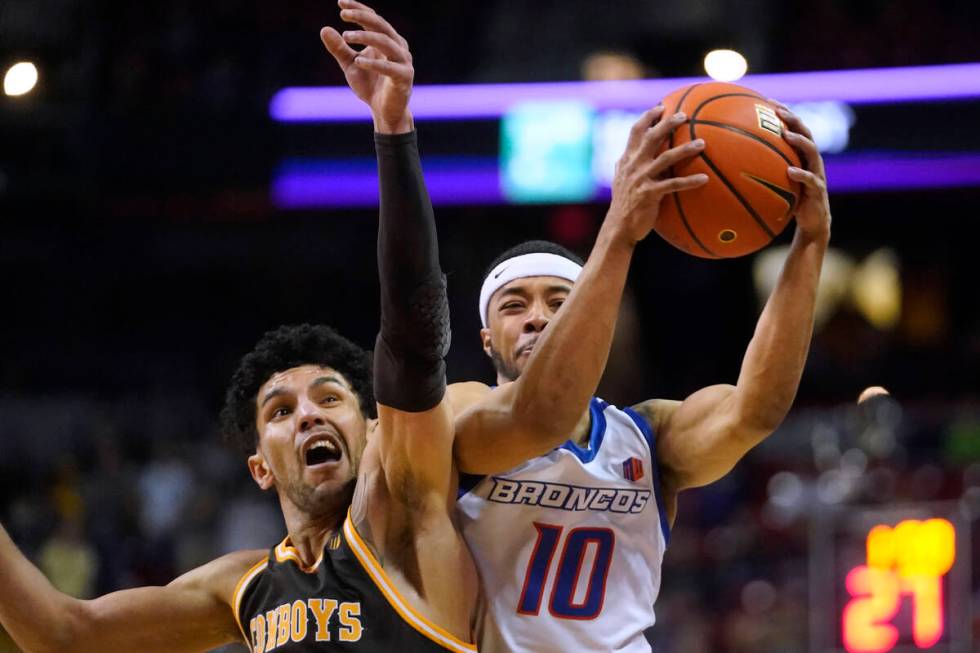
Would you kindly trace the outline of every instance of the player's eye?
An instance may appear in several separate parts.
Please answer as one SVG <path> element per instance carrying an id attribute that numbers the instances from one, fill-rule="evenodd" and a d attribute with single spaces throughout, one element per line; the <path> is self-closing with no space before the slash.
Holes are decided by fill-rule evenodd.
<path id="1" fill-rule="evenodd" d="M 274 418 L 278 418 L 283 417 L 289 415 L 291 411 L 289 407 L 285 406 L 280 406 L 273 411 L 272 416 Z"/>
<path id="2" fill-rule="evenodd" d="M 340 401 L 339 397 L 333 394 L 325 395 L 321 400 L 320 404 L 326 404 L 335 403 Z"/>
<path id="3" fill-rule="evenodd" d="M 505 311 L 514 310 L 518 310 L 524 306 L 519 302 L 513 301 L 514 302 L 509 302 L 501 306 L 499 310 Z"/>

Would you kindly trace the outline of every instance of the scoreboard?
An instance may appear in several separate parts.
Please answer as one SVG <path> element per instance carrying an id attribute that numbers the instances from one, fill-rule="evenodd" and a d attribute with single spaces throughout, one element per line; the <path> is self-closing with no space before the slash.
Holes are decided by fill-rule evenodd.
<path id="1" fill-rule="evenodd" d="M 971 649 L 971 596 L 970 523 L 956 503 L 915 505 L 882 509 L 838 509 L 814 519 L 811 535 L 811 650 L 815 653 L 907 653 L 920 650 L 935 653 L 968 653 Z"/>

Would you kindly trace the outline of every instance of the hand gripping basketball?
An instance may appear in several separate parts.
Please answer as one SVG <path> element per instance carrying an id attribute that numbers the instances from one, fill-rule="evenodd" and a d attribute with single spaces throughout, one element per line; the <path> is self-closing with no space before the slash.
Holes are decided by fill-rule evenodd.
<path id="1" fill-rule="evenodd" d="M 788 176 L 793 180 L 802 184 L 802 193 L 797 207 L 796 218 L 798 229 L 808 238 L 819 239 L 830 237 L 831 216 L 824 163 L 818 148 L 812 139 L 812 134 L 801 118 L 793 113 L 781 102 L 771 99 L 771 103 L 777 106 L 777 113 L 787 126 L 783 135 L 786 140 L 800 155 L 805 169 L 793 166 L 788 168 Z"/>
<path id="2" fill-rule="evenodd" d="M 702 82 L 680 88 L 666 96 L 663 102 L 669 111 L 685 111 L 689 116 L 687 123 L 670 136 L 668 147 L 701 138 L 707 142 L 699 156 L 682 162 L 673 169 L 674 174 L 706 173 L 710 181 L 695 192 L 672 196 L 663 207 L 656 229 L 668 242 L 693 255 L 706 258 L 728 258 L 746 255 L 764 247 L 787 227 L 799 208 L 803 190 L 800 180 L 791 176 L 788 169 L 801 165 L 798 143 L 783 137 L 790 131 L 778 115 L 778 106 L 749 88 L 722 82 Z"/>
<path id="3" fill-rule="evenodd" d="M 665 118 L 663 105 L 659 105 L 644 113 L 631 129 L 625 152 L 617 163 L 612 188 L 612 200 L 606 222 L 622 231 L 633 244 L 646 237 L 656 224 L 662 199 L 669 194 L 699 187 L 708 182 L 708 175 L 700 174 L 678 177 L 668 177 L 667 172 L 677 163 L 697 155 L 704 147 L 703 141 L 697 140 L 658 153 L 673 130 L 686 121 L 686 116 L 680 112 Z"/>

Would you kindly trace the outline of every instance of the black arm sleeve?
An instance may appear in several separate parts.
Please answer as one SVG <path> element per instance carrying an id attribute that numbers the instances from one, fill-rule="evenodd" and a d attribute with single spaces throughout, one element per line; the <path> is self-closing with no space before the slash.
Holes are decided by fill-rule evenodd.
<path id="1" fill-rule="evenodd" d="M 450 342 L 449 314 L 445 279 L 439 264 L 437 237 L 432 207 L 423 179 L 415 132 L 396 135 L 375 134 L 380 186 L 380 216 L 377 251 L 381 293 L 381 328 L 376 341 L 374 364 L 374 383 L 376 399 L 382 404 L 404 411 L 419 412 L 433 408 L 441 401 L 445 392 L 445 358 Z"/>

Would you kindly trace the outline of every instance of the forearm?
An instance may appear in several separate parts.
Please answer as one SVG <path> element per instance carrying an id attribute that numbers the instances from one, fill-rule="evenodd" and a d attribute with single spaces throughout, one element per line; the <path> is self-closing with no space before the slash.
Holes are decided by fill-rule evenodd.
<path id="1" fill-rule="evenodd" d="M 105 651 L 138 651 L 142 653 L 179 653 L 209 650 L 241 638 L 230 602 L 238 579 L 263 555 L 264 551 L 246 551 L 229 554 L 191 571 L 164 587 L 146 587 L 122 590 L 90 600 L 78 600 L 57 591 L 47 580 L 17 549 L 0 526 L 0 622 L 22 649 L 31 653 L 101 653 Z"/>
<path id="2" fill-rule="evenodd" d="M 449 317 L 445 281 L 441 271 L 434 215 L 422 174 L 415 133 L 393 135 L 376 135 L 380 188 L 380 213 L 377 250 L 381 295 L 381 327 L 375 350 L 375 388 L 378 401 L 394 408 L 415 412 L 428 410 L 438 404 L 445 392 L 445 365 L 443 360 L 449 345 Z"/>
<path id="3" fill-rule="evenodd" d="M 17 548 L 4 529 L 0 526 L 0 622 L 21 648 L 27 651 L 56 651 L 68 650 L 68 645 L 74 641 L 73 620 L 75 609 L 81 602 L 59 592 L 47 579 Z"/>
<path id="4" fill-rule="evenodd" d="M 562 440 L 574 429 L 601 379 L 609 354 L 622 297 L 635 244 L 615 229 L 603 227 L 592 252 L 571 292 L 555 318 L 545 330 L 523 372 L 514 385 L 513 411 L 524 419 L 540 420 L 539 429 Z"/>
<path id="5" fill-rule="evenodd" d="M 438 259 L 438 244 L 433 210 L 422 173 L 416 132 L 398 134 L 375 134 L 375 140 L 378 163 L 380 200 L 378 242 L 378 266 L 383 292 L 395 292 L 415 287 L 441 274 Z"/>
<path id="6" fill-rule="evenodd" d="M 797 230 L 779 279 L 760 317 L 753 337 L 747 349 L 733 398 L 741 425 L 748 430 L 766 435 L 777 427 L 789 410 L 797 392 L 811 342 L 816 296 L 822 263 L 829 239 L 829 233 L 816 237 L 808 236 Z"/>

